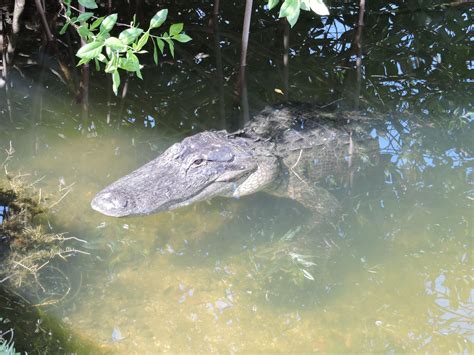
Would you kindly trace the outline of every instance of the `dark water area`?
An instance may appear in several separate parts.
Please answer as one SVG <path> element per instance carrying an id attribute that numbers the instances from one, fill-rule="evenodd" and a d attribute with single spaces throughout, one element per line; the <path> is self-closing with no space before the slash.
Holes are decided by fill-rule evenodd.
<path id="1" fill-rule="evenodd" d="M 240 41 L 244 4 L 222 3 L 218 20 L 212 18 L 212 2 L 160 2 L 160 7 L 168 7 L 170 22 L 183 22 L 192 42 L 176 45 L 175 61 L 168 54 L 155 66 L 151 55 L 143 55 L 143 81 L 135 77 L 121 78 L 127 90 L 114 97 L 110 77 L 91 70 L 88 113 L 83 110 L 72 87 L 81 75 L 62 44 L 58 52 L 43 52 L 39 32 L 28 26 L 18 44 L 15 67 L 9 68 L 9 90 L 0 93 L 0 148 L 15 151 L 8 163 L 8 171 L 29 174 L 44 194 L 67 195 L 51 208 L 48 229 L 80 238 L 83 253 L 69 260 L 63 272 L 70 288 L 61 302 L 49 303 L 54 293 L 38 292 L 29 300 L 93 350 L 116 353 L 193 352 L 471 352 L 474 339 L 474 298 L 472 252 L 474 214 L 473 157 L 473 6 L 467 3 L 442 6 L 435 1 L 367 2 L 363 28 L 356 27 L 360 10 L 357 3 L 331 2 L 329 18 L 303 13 L 293 29 L 259 3 L 254 3 L 245 84 L 239 81 Z M 219 198 L 178 210 L 152 215 L 117 219 L 101 215 L 91 209 L 90 201 L 101 188 L 157 156 L 173 143 L 203 130 L 236 130 L 266 106 L 287 101 L 311 103 L 330 110 L 357 110 L 382 117 L 381 127 L 368 133 L 377 145 L 379 161 L 351 179 L 350 187 L 334 190 L 343 210 L 331 229 L 317 228 L 311 232 L 318 242 L 299 257 L 289 253 L 282 242 L 312 217 L 295 202 L 259 193 L 239 199 Z M 143 3 L 136 17 L 147 19 L 158 7 Z M 135 4 L 116 6 L 122 21 L 136 9 Z M 18 349 L 32 351 L 21 338 L 14 339 Z M 66 79 L 59 63 L 66 63 L 72 78 Z M 282 253 L 287 256 L 283 264 L 271 263 Z M 10 326 L 0 323 L 0 335 Z M 244 84 L 248 95 L 239 95 Z"/>

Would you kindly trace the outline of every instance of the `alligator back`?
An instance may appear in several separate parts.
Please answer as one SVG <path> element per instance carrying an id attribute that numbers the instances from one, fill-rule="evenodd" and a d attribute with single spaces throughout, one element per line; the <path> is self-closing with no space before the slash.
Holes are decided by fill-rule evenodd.
<path id="1" fill-rule="evenodd" d="M 323 111 L 312 104 L 286 104 L 266 108 L 249 123 L 245 129 L 249 137 L 274 143 L 274 154 L 279 157 L 286 174 L 300 180 L 305 183 L 324 185 L 346 185 L 353 171 L 361 170 L 364 165 L 377 163 L 379 150 L 378 143 L 370 134 L 375 127 L 382 122 L 381 118 L 366 115 L 356 112 L 331 112 Z"/>

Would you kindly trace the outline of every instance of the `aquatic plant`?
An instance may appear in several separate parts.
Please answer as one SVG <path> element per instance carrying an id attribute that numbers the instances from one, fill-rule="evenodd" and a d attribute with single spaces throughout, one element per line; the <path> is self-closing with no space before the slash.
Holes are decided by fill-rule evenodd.
<path id="1" fill-rule="evenodd" d="M 283 236 L 266 247 L 254 252 L 249 252 L 249 257 L 256 273 L 257 278 L 265 282 L 270 282 L 281 278 L 290 282 L 298 286 L 302 286 L 305 281 L 314 281 L 321 278 L 321 273 L 325 272 L 323 267 L 330 255 L 330 250 L 337 246 L 323 238 L 323 244 L 316 247 L 311 247 L 307 245 L 307 241 L 295 238 L 301 228 L 300 227 L 289 231 Z"/>
<path id="2" fill-rule="evenodd" d="M 5 172 L 5 178 L 0 180 L 0 211 L 1 215 L 0 224 L 0 283 L 5 283 L 17 289 L 21 289 L 23 293 L 31 293 L 39 295 L 38 291 L 43 294 L 48 293 L 43 283 L 48 281 L 41 279 L 41 272 L 49 269 L 49 274 L 60 274 L 67 286 L 61 287 L 65 290 L 62 295 L 56 298 L 60 300 L 67 296 L 71 288 L 67 276 L 52 262 L 58 259 L 65 260 L 69 257 L 78 253 L 89 254 L 74 247 L 73 242 L 85 243 L 86 242 L 65 233 L 48 233 L 44 231 L 48 209 L 59 202 L 65 194 L 55 202 L 51 204 L 41 190 L 34 186 L 39 182 L 28 183 L 26 174 L 11 175 L 8 171 L 4 162 Z M 54 302 L 48 296 L 47 304 Z M 58 287 L 56 280 L 53 287 Z M 39 297 L 40 304 L 44 300 Z"/>
<path id="3" fill-rule="evenodd" d="M 13 338 L 13 329 L 9 329 L 9 330 L 2 333 L 0 331 L 0 355 L 13 355 L 20 354 L 15 350 L 15 346 Z M 10 340 L 5 337 L 8 336 L 9 333 L 10 335 Z M 0 320 L 2 319 L 1 317 Z"/>

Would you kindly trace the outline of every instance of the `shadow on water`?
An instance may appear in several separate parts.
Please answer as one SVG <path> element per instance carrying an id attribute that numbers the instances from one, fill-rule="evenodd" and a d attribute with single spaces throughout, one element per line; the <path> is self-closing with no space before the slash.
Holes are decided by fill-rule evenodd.
<path id="1" fill-rule="evenodd" d="M 90 200 L 101 188 L 151 159 L 183 137 L 208 129 L 236 130 L 242 126 L 238 81 L 243 4 L 222 3 L 218 20 L 209 21 L 212 12 L 209 1 L 195 6 L 167 1 L 173 22 L 182 22 L 194 41 L 176 47 L 176 61 L 166 55 L 156 68 L 145 58 L 142 81 L 129 77 L 126 97 L 113 97 L 110 81 L 92 70 L 89 86 L 89 112 L 84 115 L 69 82 L 64 83 L 57 57 L 35 51 L 37 34 L 25 28 L 25 40 L 17 42 L 18 64 L 10 70 L 8 99 L 0 97 L 0 147 L 7 149 L 11 140 L 15 153 L 8 166 L 41 178 L 41 189 L 51 192 L 74 183 L 72 192 L 51 211 L 48 224 L 55 231 L 65 231 L 84 240 L 89 256 L 70 261 L 71 278 L 80 286 L 72 298 L 46 312 L 50 318 L 59 319 L 84 343 L 70 346 L 67 351 L 86 349 L 89 345 L 116 352 L 300 351 L 349 352 L 422 351 L 426 352 L 469 351 L 474 340 L 473 326 L 472 247 L 473 154 L 472 133 L 472 20 L 472 7 L 458 2 L 441 6 L 434 2 L 369 2 L 363 14 L 364 27 L 356 27 L 360 14 L 357 2 L 331 2 L 331 16 L 321 18 L 304 13 L 291 31 L 258 3 L 252 18 L 246 76 L 249 108 L 252 115 L 271 103 L 291 100 L 310 102 L 332 109 L 358 109 L 382 116 L 382 127 L 368 133 L 378 145 L 379 161 L 352 176 L 328 177 L 326 182 L 343 206 L 340 219 L 329 228 L 313 230 L 314 239 L 323 242 L 307 248 L 307 260 L 317 264 L 307 269 L 308 275 L 299 270 L 297 282 L 290 281 L 283 265 L 266 278 L 264 261 L 257 256 L 280 252 L 281 238 L 305 223 L 309 215 L 294 202 L 259 194 L 237 200 L 217 199 L 175 211 L 150 216 L 116 219 L 101 216 L 90 209 Z M 46 343 L 22 343 L 21 328 L 36 326 L 37 311 L 24 303 L 11 317 L 1 303 L 0 317 L 22 321 L 14 325 L 18 350 L 43 350 Z M 153 12 L 155 8 L 143 2 L 143 13 Z M 62 335 L 53 331 L 52 341 L 62 341 Z M 9 304 L 22 302 L 9 293 Z M 343 179 L 343 188 L 331 183 Z"/>
<path id="2" fill-rule="evenodd" d="M 0 284 L 0 301 L 2 306 L 1 310 L 0 325 L 0 345 L 2 340 L 6 340 L 9 344 L 12 338 L 15 350 L 22 353 L 26 352 L 43 353 L 68 353 L 72 352 L 87 353 L 107 353 L 97 348 L 95 344 L 88 339 L 78 337 L 68 326 L 64 325 L 63 321 L 54 318 L 41 311 L 21 296 Z"/>

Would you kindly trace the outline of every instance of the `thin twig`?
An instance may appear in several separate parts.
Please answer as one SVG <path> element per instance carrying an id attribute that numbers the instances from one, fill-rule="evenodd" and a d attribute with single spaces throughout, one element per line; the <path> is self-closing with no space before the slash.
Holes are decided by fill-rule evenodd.
<path id="1" fill-rule="evenodd" d="M 290 171 L 301 181 L 307 185 L 309 185 L 304 179 L 299 176 L 299 175 L 294 169 L 297 165 L 299 162 L 302 155 L 303 149 L 301 149 L 300 152 L 299 156 L 295 164 L 291 167 L 290 166 Z"/>
<path id="2" fill-rule="evenodd" d="M 291 169 L 294 169 L 297 165 L 299 162 L 302 155 L 303 149 L 301 149 L 299 155 L 298 159 L 297 160 L 293 166 L 292 165 Z"/>
<path id="3" fill-rule="evenodd" d="M 13 263 L 18 265 L 26 269 L 32 273 L 33 274 L 36 272 L 32 269 L 26 266 L 20 262 L 16 261 L 13 261 Z"/>
<path id="4" fill-rule="evenodd" d="M 38 179 L 26 186 L 26 188 L 30 188 L 32 187 L 43 180 L 46 176 L 42 176 L 42 177 Z"/>
<path id="5" fill-rule="evenodd" d="M 48 207 L 48 209 L 51 209 L 52 208 L 61 202 L 72 190 L 71 189 L 69 190 L 65 193 L 63 195 L 61 198 Z"/>
<path id="6" fill-rule="evenodd" d="M 59 235 L 57 238 L 57 240 L 65 241 L 70 240 L 75 240 L 80 242 L 85 243 L 87 244 L 88 242 L 84 240 L 80 239 L 76 237 L 68 237 L 66 238 L 61 236 L 63 235 Z"/>

